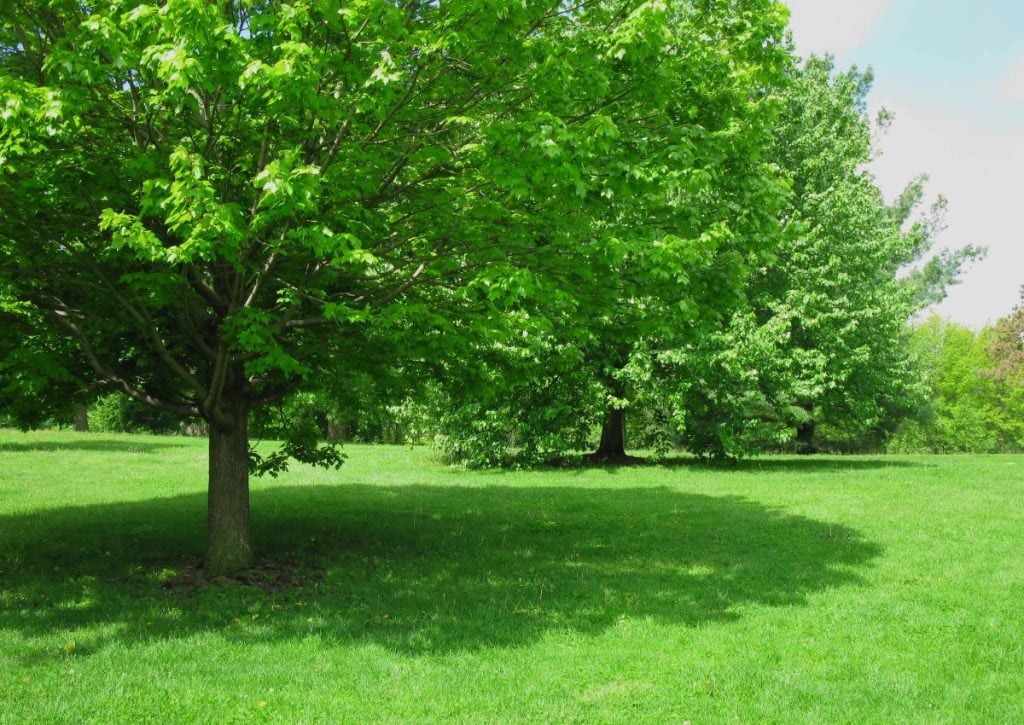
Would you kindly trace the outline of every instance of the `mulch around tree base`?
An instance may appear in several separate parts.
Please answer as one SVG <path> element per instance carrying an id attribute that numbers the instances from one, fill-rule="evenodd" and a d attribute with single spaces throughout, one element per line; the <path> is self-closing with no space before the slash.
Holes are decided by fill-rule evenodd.
<path id="1" fill-rule="evenodd" d="M 323 572 L 304 563 L 289 561 L 262 561 L 252 568 L 241 570 L 229 576 L 223 575 L 211 576 L 204 570 L 201 562 L 182 568 L 172 577 L 164 581 L 160 586 L 166 590 L 181 593 L 204 588 L 245 586 L 266 591 L 277 591 L 304 587 L 323 580 L 324 576 Z"/>

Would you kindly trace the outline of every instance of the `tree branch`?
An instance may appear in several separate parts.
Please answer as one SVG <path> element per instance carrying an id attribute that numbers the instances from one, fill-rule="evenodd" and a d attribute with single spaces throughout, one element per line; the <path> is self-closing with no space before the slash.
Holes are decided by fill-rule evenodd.
<path id="1" fill-rule="evenodd" d="M 200 410 L 195 406 L 170 403 L 138 390 L 121 375 L 101 361 L 85 331 L 72 320 L 72 311 L 64 304 L 58 301 L 58 307 L 52 311 L 61 325 L 68 329 L 78 342 L 90 365 L 103 379 L 104 384 L 112 385 L 120 389 L 131 398 L 146 405 L 185 417 L 201 417 Z"/>

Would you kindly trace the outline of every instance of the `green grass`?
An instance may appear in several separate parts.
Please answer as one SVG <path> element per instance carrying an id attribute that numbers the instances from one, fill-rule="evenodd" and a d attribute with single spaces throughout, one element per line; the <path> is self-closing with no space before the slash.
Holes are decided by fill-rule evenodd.
<path id="1" fill-rule="evenodd" d="M 170 438 L 0 432 L 0 721 L 511 721 L 1024 722 L 1024 456 L 764 459 L 729 469 L 689 466 L 472 474 L 443 467 L 422 450 L 352 446 L 341 472 L 297 470 L 279 479 L 253 482 L 254 530 L 262 553 L 306 568 L 305 584 L 273 592 L 242 586 L 195 589 L 162 586 L 202 553 L 205 499 L 205 441 Z"/>

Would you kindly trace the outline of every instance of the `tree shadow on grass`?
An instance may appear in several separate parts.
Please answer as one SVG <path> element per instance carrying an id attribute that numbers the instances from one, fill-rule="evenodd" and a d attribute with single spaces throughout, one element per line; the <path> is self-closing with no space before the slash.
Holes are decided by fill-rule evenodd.
<path id="1" fill-rule="evenodd" d="M 189 445 L 187 439 L 169 436 L 159 441 L 147 440 L 138 440 L 131 438 L 112 439 L 92 438 L 85 436 L 81 438 L 56 440 L 42 440 L 6 441 L 0 442 L 0 455 L 6 452 L 15 453 L 32 452 L 55 453 L 64 453 L 70 451 L 87 451 L 117 453 L 155 453 L 170 449 L 179 448 Z"/>
<path id="2" fill-rule="evenodd" d="M 726 461 L 708 461 L 696 459 L 674 459 L 661 464 L 669 467 L 704 468 L 715 470 L 749 472 L 765 472 L 795 474 L 806 474 L 828 472 L 850 472 L 889 469 L 901 469 L 934 467 L 935 464 L 885 457 L 860 457 L 846 456 L 798 457 L 776 456 L 772 457 L 743 459 L 732 462 Z"/>
<path id="3" fill-rule="evenodd" d="M 711 460 L 685 456 L 663 458 L 630 457 L 627 462 L 596 462 L 584 460 L 552 463 L 548 468 L 575 470 L 580 472 L 595 469 L 613 473 L 628 472 L 637 468 L 662 468 L 698 471 L 703 470 L 739 472 L 763 472 L 795 474 L 816 474 L 832 472 L 837 473 L 888 469 L 925 468 L 935 467 L 937 464 L 893 458 L 877 457 L 830 456 L 824 457 L 796 457 L 782 456 L 733 460 Z"/>
<path id="4" fill-rule="evenodd" d="M 27 663 L 64 655 L 54 638 L 75 636 L 77 654 L 86 655 L 108 647 L 217 631 L 239 643 L 318 637 L 326 644 L 373 643 L 411 655 L 526 644 L 555 629 L 597 634 L 628 618 L 645 618 L 688 626 L 737 619 L 746 605 L 800 605 L 814 592 L 862 582 L 860 573 L 882 550 L 850 528 L 792 515 L 740 498 L 685 494 L 662 488 L 607 489 L 340 485 L 272 488 L 253 493 L 255 535 L 265 555 L 308 564 L 322 574 L 288 590 L 266 591 L 240 586 L 192 590 L 163 590 L 160 582 L 199 558 L 206 497 L 196 495 L 121 504 L 59 509 L 0 518 L 0 627 L 20 633 L 25 644 L 17 657 Z"/>

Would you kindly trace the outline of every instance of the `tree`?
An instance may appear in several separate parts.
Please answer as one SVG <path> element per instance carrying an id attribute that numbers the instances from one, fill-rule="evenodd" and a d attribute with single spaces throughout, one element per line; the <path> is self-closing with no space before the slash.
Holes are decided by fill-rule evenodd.
<path id="1" fill-rule="evenodd" d="M 584 266 L 564 271 L 584 293 L 569 297 L 547 295 L 530 308 L 527 323 L 481 352 L 491 367 L 470 393 L 458 389 L 445 421 L 446 444 L 456 457 L 481 463 L 500 461 L 513 440 L 522 460 L 544 459 L 589 446 L 593 427 L 602 430 L 595 458 L 606 461 L 625 458 L 625 418 L 643 388 L 634 375 L 650 351 L 690 341 L 740 300 L 745 270 L 755 256 L 770 248 L 778 238 L 778 212 L 784 190 L 777 171 L 764 157 L 781 86 L 791 59 L 783 42 L 786 13 L 773 3 L 681 3 L 674 5 L 673 70 L 662 79 L 660 111 L 616 130 L 616 143 L 642 149 L 628 171 L 633 182 L 628 194 L 608 198 L 600 215 L 591 218 L 596 230 L 620 224 L 645 243 L 618 238 Z"/>
<path id="2" fill-rule="evenodd" d="M 992 338 L 988 352 L 994 363 L 992 373 L 996 379 L 1002 382 L 1012 381 L 1024 387 L 1024 293 L 1022 293 L 1022 302 L 1007 316 L 996 322 L 992 334 Z"/>
<path id="3" fill-rule="evenodd" d="M 1006 318 L 994 327 L 976 331 L 934 316 L 913 328 L 910 343 L 910 352 L 926 390 L 926 402 L 919 414 L 902 422 L 890 444 L 890 449 L 897 452 L 949 453 L 960 452 L 983 453 L 1014 452 L 1024 449 L 1024 389 L 1019 378 L 1003 375 L 1005 361 L 992 356 L 992 352 L 999 349 L 1000 331 L 1013 316 Z"/>
<path id="4" fill-rule="evenodd" d="M 783 217 L 784 235 L 775 257 L 752 274 L 748 290 L 749 305 L 703 346 L 680 353 L 684 376 L 687 362 L 704 383 L 688 387 L 678 408 L 692 445 L 719 453 L 742 446 L 740 429 L 755 420 L 754 433 L 776 443 L 795 433 L 799 451 L 814 452 L 816 427 L 823 422 L 852 431 L 868 431 L 880 423 L 890 407 L 906 396 L 914 380 L 906 351 L 904 329 L 911 316 L 943 297 L 947 286 L 955 282 L 964 263 L 980 254 L 974 247 L 928 257 L 929 250 L 941 225 L 942 199 L 927 214 L 911 221 L 923 198 L 924 177 L 914 180 L 894 203 L 887 204 L 865 165 L 872 159 L 872 125 L 865 112 L 872 76 L 854 69 L 836 73 L 831 58 L 811 58 L 797 74 L 774 132 L 773 158 L 793 182 Z"/>
<path id="5" fill-rule="evenodd" d="M 31 305 L 37 330 L 61 329 L 78 347 L 96 381 L 167 412 L 209 424 L 209 510 L 206 568 L 227 573 L 253 563 L 248 496 L 250 411 L 299 389 L 408 364 L 434 372 L 490 337 L 498 322 L 524 300 L 553 295 L 584 299 L 587 261 L 620 247 L 652 247 L 659 239 L 650 228 L 634 229 L 632 216 L 607 214 L 607 200 L 633 193 L 639 183 L 664 200 L 673 175 L 653 159 L 644 129 L 671 128 L 677 120 L 663 112 L 666 88 L 707 79 L 679 78 L 686 62 L 672 46 L 673 17 L 663 3 L 634 0 L 493 2 L 249 1 L 25 0 L 0 7 L 0 140 L 0 282 L 17 302 Z M 301 440 L 266 458 L 252 457 L 254 471 L 276 471 L 290 455 L 327 465 L 341 464 L 337 450 Z"/>
<path id="6" fill-rule="evenodd" d="M 610 266 L 610 283 L 602 287 L 609 293 L 588 325 L 589 339 L 581 349 L 605 400 L 600 413 L 600 437 L 593 459 L 606 462 L 626 458 L 628 409 L 642 405 L 652 369 L 649 360 L 660 352 L 698 340 L 740 303 L 748 269 L 769 254 L 779 239 L 778 215 L 785 195 L 781 177 L 766 153 L 791 61 L 784 42 L 786 16 L 770 3 L 716 4 L 710 14 L 690 23 L 688 36 L 697 40 L 684 50 L 693 67 L 689 75 L 705 82 L 685 85 L 678 94 L 676 111 L 684 120 L 681 136 L 688 151 L 665 160 L 683 180 L 670 203 L 637 209 L 636 226 L 658 223 L 672 233 L 661 245 L 625 255 Z"/>

